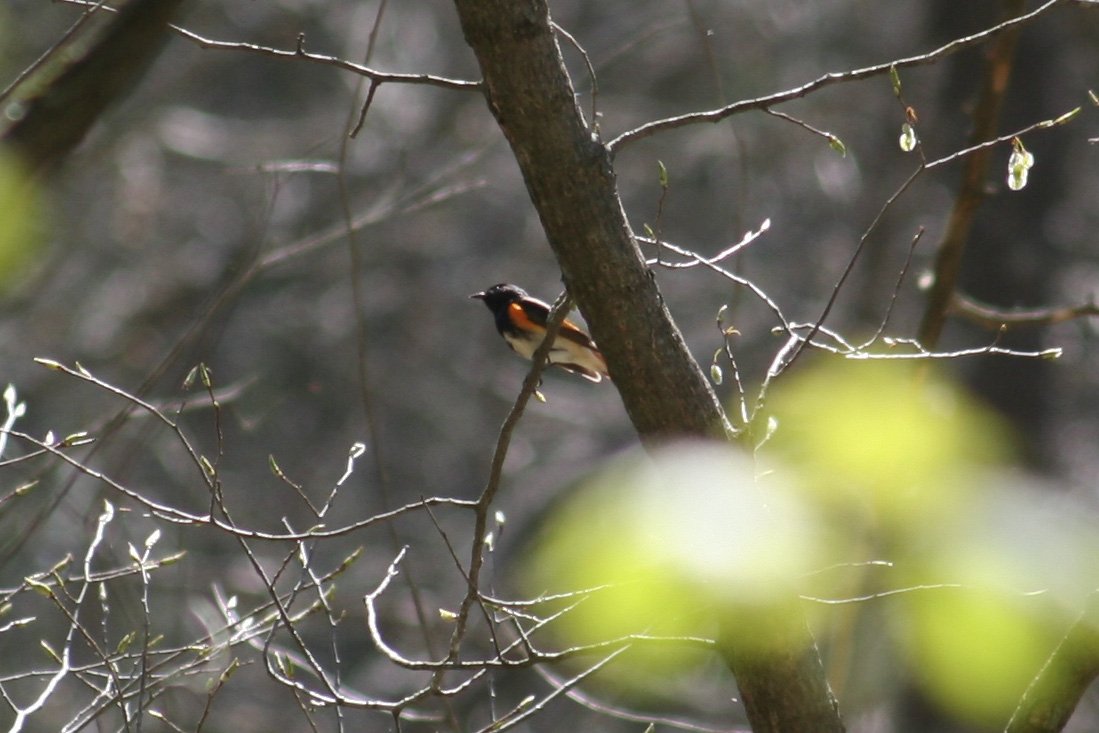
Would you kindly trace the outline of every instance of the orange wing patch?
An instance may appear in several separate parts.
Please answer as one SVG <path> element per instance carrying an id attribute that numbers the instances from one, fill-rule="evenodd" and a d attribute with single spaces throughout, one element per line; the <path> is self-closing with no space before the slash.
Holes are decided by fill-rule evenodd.
<path id="1" fill-rule="evenodd" d="M 522 306 L 519 302 L 513 302 L 508 307 L 508 311 L 510 320 L 517 328 L 528 331 L 540 332 L 544 332 L 545 328 L 531 320 Z"/>

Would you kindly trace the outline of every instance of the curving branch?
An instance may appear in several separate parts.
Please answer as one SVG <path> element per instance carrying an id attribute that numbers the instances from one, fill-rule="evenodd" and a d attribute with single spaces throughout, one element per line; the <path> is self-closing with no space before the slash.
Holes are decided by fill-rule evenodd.
<path id="1" fill-rule="evenodd" d="M 305 34 L 298 34 L 295 47 L 291 50 L 279 49 L 246 42 L 231 42 L 209 39 L 194 32 L 178 26 L 172 26 L 172 30 L 182 37 L 194 43 L 202 49 L 217 50 L 244 51 L 277 58 L 296 60 L 303 60 L 332 67 L 362 76 L 379 85 L 385 83 L 395 83 L 432 86 L 459 91 L 475 91 L 481 89 L 481 81 L 454 79 L 431 74 L 395 73 L 385 72 L 336 57 L 305 51 Z"/>
<path id="2" fill-rule="evenodd" d="M 1034 327 L 1052 325 L 1075 319 L 1099 316 L 1099 304 L 1092 300 L 1073 306 L 1031 309 L 1001 309 L 959 293 L 954 293 L 950 307 L 950 313 L 966 319 L 990 330 L 1005 330 L 1023 327 Z"/>
<path id="3" fill-rule="evenodd" d="M 299 59 L 333 67 L 360 75 L 378 84 L 387 83 L 398 83 L 435 86 L 453 90 L 480 90 L 481 81 L 454 79 L 431 74 L 393 73 L 382 71 L 336 57 L 305 51 L 305 34 L 298 33 L 294 50 L 278 49 L 253 43 L 221 41 L 208 38 L 180 26 L 169 23 L 168 28 L 183 38 L 192 42 L 204 49 L 219 50 L 244 51 L 284 59 Z M 65 3 L 87 8 L 88 12 L 121 12 L 104 4 L 102 0 L 60 0 Z M 166 0 L 146 0 L 149 5 L 163 4 Z M 0 100 L 8 93 L 0 93 Z"/>
<path id="4" fill-rule="evenodd" d="M 768 111 L 774 105 L 804 97 L 820 89 L 834 84 L 861 80 L 886 74 L 892 70 L 932 63 L 952 54 L 983 42 L 1006 31 L 1017 33 L 1021 26 L 1040 17 L 1060 5 L 1068 4 L 1071 0 L 1049 0 L 1031 12 L 1008 19 L 985 30 L 953 41 L 927 53 L 845 72 L 832 72 L 795 88 L 748 100 L 743 100 L 712 110 L 689 113 L 673 117 L 652 121 L 621 134 L 610 142 L 607 146 L 613 154 L 628 145 L 650 136 L 693 124 L 719 122 L 731 116 L 749 111 Z"/>

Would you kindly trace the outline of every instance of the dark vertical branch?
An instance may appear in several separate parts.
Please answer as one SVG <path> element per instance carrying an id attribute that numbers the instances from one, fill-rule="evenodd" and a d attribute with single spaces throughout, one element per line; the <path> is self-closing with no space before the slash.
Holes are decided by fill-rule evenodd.
<path id="1" fill-rule="evenodd" d="M 962 180 L 945 232 L 938 248 L 934 269 L 935 277 L 921 325 L 918 339 L 925 348 L 934 349 L 943 330 L 960 273 L 963 255 L 977 210 L 984 197 L 986 180 L 993 149 L 986 146 L 967 157 L 963 167 Z M 975 145 L 995 137 L 1003 100 L 1006 94 L 1015 57 L 1015 50 L 1022 26 L 1017 24 L 1000 33 L 988 48 L 979 97 L 973 116 L 974 124 L 968 144 Z M 1005 20 L 1021 15 L 1025 7 L 1025 0 L 1004 0 Z"/>

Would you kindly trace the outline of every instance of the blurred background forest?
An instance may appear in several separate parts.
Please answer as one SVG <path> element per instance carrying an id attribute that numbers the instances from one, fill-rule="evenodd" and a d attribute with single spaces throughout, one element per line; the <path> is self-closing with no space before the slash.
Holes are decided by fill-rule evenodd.
<path id="1" fill-rule="evenodd" d="M 4 275 L 0 318 L 0 376 L 28 406 L 16 428 L 31 435 L 87 433 L 98 440 L 73 455 L 152 500 L 196 513 L 209 510 L 210 493 L 173 431 L 140 411 L 112 424 L 128 400 L 33 361 L 37 357 L 73 365 L 169 411 L 187 401 L 179 423 L 198 452 L 214 461 L 235 523 L 264 531 L 304 530 L 318 522 L 298 493 L 271 471 L 269 457 L 318 504 L 343 476 L 353 444 L 366 444 L 325 522 L 344 525 L 428 497 L 476 498 L 486 481 L 497 432 L 529 367 L 502 344 L 483 305 L 466 297 L 496 282 L 514 282 L 547 301 L 561 292 L 560 275 L 507 144 L 478 91 L 396 83 L 380 86 L 360 133 L 348 140 L 364 94 L 361 78 L 331 65 L 248 50 L 207 48 L 174 32 L 155 65 L 126 99 L 110 108 L 74 154 L 42 180 L 41 231 L 30 267 Z M 759 111 L 645 138 L 620 152 L 614 161 L 626 211 L 636 232 L 657 225 L 662 239 L 704 254 L 717 253 L 769 218 L 770 229 L 731 263 L 800 323 L 816 320 L 871 221 L 919 163 L 897 145 L 905 112 L 885 76 L 830 87 L 776 108 L 842 140 L 846 156 L 804 128 Z M 552 18 L 586 50 L 597 76 L 600 131 L 606 140 L 647 121 L 785 90 L 821 76 L 925 52 L 998 22 L 1003 4 L 993 0 L 853 0 L 825 3 L 800 0 L 553 0 Z M 1073 306 L 1092 301 L 1099 285 L 1098 113 L 1086 93 L 1099 87 L 1099 11 L 1068 2 L 1024 29 L 998 129 L 1002 134 L 1084 107 L 1074 121 L 1024 137 L 1036 162 L 1021 192 L 1005 186 L 1010 145 L 998 147 L 963 266 L 962 291 L 1001 309 Z M 266 598 L 250 558 L 275 571 L 288 549 L 256 541 L 247 555 L 238 540 L 212 528 L 165 522 L 62 461 L 47 457 L 0 466 L 3 494 L 36 480 L 33 490 L 0 503 L 0 587 L 11 588 L 69 556 L 84 558 L 106 500 L 133 513 L 112 524 L 95 562 L 121 568 L 155 528 L 157 556 L 186 550 L 186 559 L 158 571 L 148 603 L 168 644 L 185 644 L 218 623 L 214 598 L 236 596 L 249 609 Z M 1052 497 L 1094 500 L 1099 481 L 1099 345 L 1094 318 L 1004 333 L 999 345 L 1024 350 L 1064 348 L 1058 361 L 984 355 L 950 361 L 944 368 L 1011 423 L 1022 474 L 1042 476 Z M 377 0 L 195 0 L 184 5 L 176 24 L 204 38 L 292 51 L 301 33 L 307 51 L 361 63 L 376 26 L 372 69 L 477 81 L 479 72 L 448 0 L 391 1 L 377 26 Z M 637 440 L 613 388 L 552 370 L 515 434 L 496 507 L 508 517 L 495 553 L 500 574 L 546 508 L 574 482 Z M 437 614 L 460 600 L 463 583 L 431 518 L 421 512 L 316 544 L 317 560 L 331 569 L 360 545 L 364 556 L 340 579 L 331 603 L 347 615 L 336 634 L 322 622 L 300 628 L 323 649 L 335 634 L 343 684 L 379 696 L 401 696 L 425 680 L 393 666 L 370 644 L 361 597 L 376 586 L 401 544 L 441 648 L 450 632 Z M 885 333 L 914 338 L 926 299 L 918 282 L 932 261 L 958 186 L 958 164 L 927 171 L 884 215 L 826 324 L 856 341 L 876 331 L 889 305 L 914 237 L 925 228 Z M 773 314 L 744 290 L 702 268 L 655 271 L 663 293 L 697 360 L 705 366 L 723 343 L 714 318 L 724 304 L 742 379 L 756 386 L 781 343 Z M 965 147 L 983 59 L 981 46 L 900 73 L 929 160 Z M 242 669 L 212 706 L 204 730 L 310 730 L 299 704 L 255 662 Z M 5 86 L 61 38 L 85 9 L 72 3 L 8 0 L 0 8 L 0 66 Z M 17 615 L 41 620 L 0 634 L 4 678 L 47 663 L 39 639 L 61 646 L 67 623 L 45 599 L 21 594 Z M 922 730 L 925 711 L 902 686 L 887 702 L 867 691 L 845 712 L 851 730 Z M 724 679 L 663 710 L 721 729 L 740 723 Z M 184 729 L 192 730 L 217 671 L 181 677 L 157 704 Z M 407 591 L 390 593 L 379 609 L 397 647 L 423 645 Z M 133 576 L 113 584 L 112 632 L 136 627 L 140 584 Z M 990 345 L 996 332 L 952 318 L 940 350 Z M 27 722 L 27 730 L 58 731 L 77 714 L 58 698 Z M 582 56 L 561 43 L 585 111 L 592 86 Z M 181 386 L 198 363 L 207 365 L 222 407 L 216 416 L 200 384 Z M 392 730 L 385 714 L 349 711 L 348 730 Z M 468 515 L 440 509 L 437 521 L 467 547 Z M 519 699 L 538 678 L 518 673 L 496 680 Z M 596 713 L 562 700 L 555 714 L 581 720 Z M 5 688 L 25 701 L 42 685 L 24 679 Z M 1079 731 L 1095 726 L 1099 704 L 1078 713 Z M 598 730 L 642 730 L 644 725 L 600 719 Z M 345 213 L 364 223 L 351 243 L 344 231 Z M 551 717 L 531 720 L 529 730 L 558 730 Z M 3 458 L 25 455 L 32 446 L 12 441 Z M 657 161 L 667 167 L 669 186 L 663 201 Z M 316 713 L 321 730 L 336 730 L 332 714 Z"/>

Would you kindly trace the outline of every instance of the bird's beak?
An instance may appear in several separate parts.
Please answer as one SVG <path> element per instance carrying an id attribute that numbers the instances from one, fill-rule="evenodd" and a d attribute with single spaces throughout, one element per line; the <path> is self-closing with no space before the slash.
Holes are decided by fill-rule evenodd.
<path id="1" fill-rule="evenodd" d="M 484 292 L 480 292 L 467 296 L 471 299 L 477 299 L 484 300 L 486 294 Z"/>

